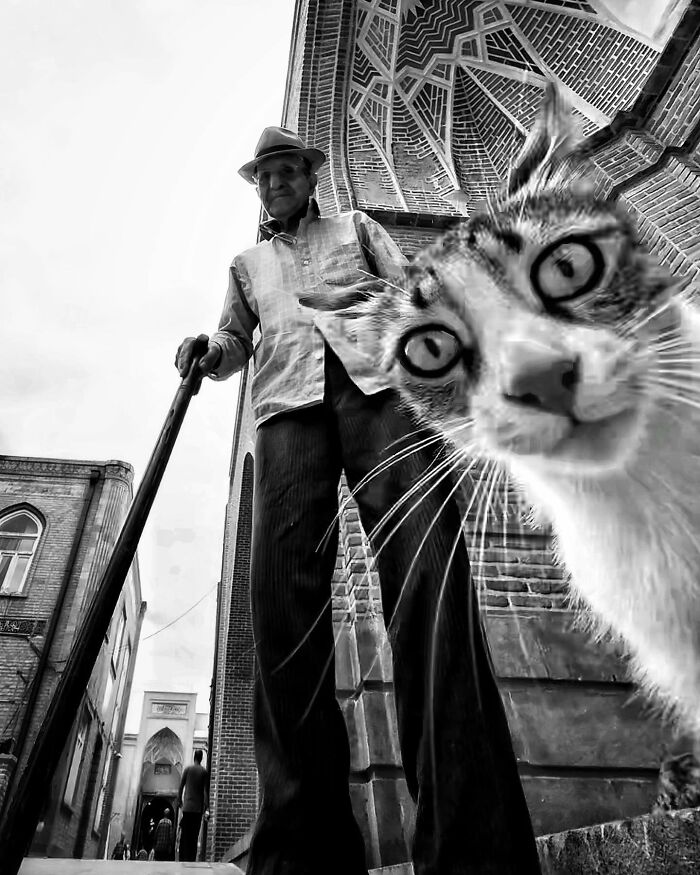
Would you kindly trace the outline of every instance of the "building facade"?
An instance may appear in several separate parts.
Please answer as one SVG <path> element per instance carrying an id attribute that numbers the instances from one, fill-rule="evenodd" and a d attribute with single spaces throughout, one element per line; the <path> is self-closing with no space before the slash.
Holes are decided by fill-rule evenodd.
<path id="1" fill-rule="evenodd" d="M 97 462 L 0 456 L 0 804 L 6 805 L 19 782 L 86 609 L 94 595 L 132 498 L 132 467 L 119 461 Z M 40 821 L 29 855 L 56 857 L 98 857 L 102 854 L 142 621 L 146 606 L 142 601 L 138 564 L 134 560 L 58 767 L 47 787 Z"/>
<path id="2" fill-rule="evenodd" d="M 194 751 L 198 749 L 204 751 L 203 766 L 208 767 L 208 714 L 196 712 L 196 693 L 179 693 L 168 691 L 146 691 L 144 695 L 138 733 L 125 733 L 121 747 L 121 760 L 115 787 L 109 832 L 108 848 L 110 852 L 122 833 L 135 854 L 142 848 L 150 852 L 153 841 L 153 829 L 166 808 L 170 809 L 177 824 L 179 787 L 184 768 L 193 761 Z"/>
<path id="3" fill-rule="evenodd" d="M 589 168 L 601 190 L 633 213 L 650 248 L 687 284 L 698 278 L 700 255 L 700 3 L 673 4 L 673 24 L 651 38 L 630 30 L 596 0 L 297 0 L 282 123 L 329 155 L 319 179 L 318 198 L 324 214 L 359 207 L 381 222 L 409 256 L 470 215 L 501 184 L 533 121 L 546 82 L 554 79 L 569 98 L 585 134 Z M 506 507 L 506 518 L 466 516 L 468 539 L 479 529 L 480 560 L 473 566 L 484 604 L 484 617 L 536 833 L 541 834 L 642 813 L 652 804 L 661 752 L 674 739 L 633 694 L 624 654 L 604 642 L 593 644 L 567 603 L 564 575 L 552 562 L 549 533 L 525 526 L 515 507 Z M 352 502 L 342 515 L 340 544 L 333 590 L 337 692 L 346 717 L 352 749 L 351 794 L 364 833 L 370 867 L 407 860 L 413 810 L 402 776 L 393 703 L 392 670 L 371 550 Z M 233 447 L 219 611 L 212 717 L 212 816 L 209 857 L 242 859 L 258 802 L 252 743 L 253 646 L 248 605 L 254 437 L 247 375 L 243 375 Z M 477 487 L 482 473 L 474 468 L 471 488 Z"/>

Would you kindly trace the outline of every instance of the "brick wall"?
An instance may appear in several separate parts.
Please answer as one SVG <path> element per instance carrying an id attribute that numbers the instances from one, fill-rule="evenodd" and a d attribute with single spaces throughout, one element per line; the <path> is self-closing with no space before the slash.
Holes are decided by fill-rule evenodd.
<path id="1" fill-rule="evenodd" d="M 227 506 L 222 575 L 219 593 L 217 641 L 217 661 L 214 667 L 215 691 L 210 717 L 213 742 L 210 758 L 210 820 L 207 835 L 207 858 L 217 860 L 226 858 L 231 847 L 247 833 L 256 816 L 258 795 L 252 733 L 254 651 L 249 602 L 249 562 L 252 531 L 252 500 L 254 473 L 253 448 L 254 430 L 250 399 L 249 373 L 243 373 L 238 403 L 238 414 L 232 452 L 229 501 Z"/>
<path id="2" fill-rule="evenodd" d="M 0 457 L 0 514 L 21 506 L 31 510 L 45 524 L 23 590 L 19 595 L 0 595 L 0 740 L 16 751 L 31 688 L 38 686 L 38 691 L 13 780 L 19 781 L 37 733 L 57 685 L 87 603 L 91 597 L 124 518 L 131 495 L 132 469 L 120 461 L 107 463 Z M 97 792 L 90 791 L 96 770 L 101 777 L 105 757 L 119 748 L 142 614 L 138 568 L 134 563 L 117 610 L 124 604 L 127 610 L 126 636 L 132 641 L 132 656 L 127 666 L 121 717 L 112 726 L 116 694 L 106 704 L 103 700 L 109 661 L 109 650 L 103 646 L 80 708 L 86 707 L 92 716 L 81 768 L 75 806 L 65 805 L 62 797 L 78 725 L 73 727 L 58 767 L 47 789 L 41 829 L 37 833 L 30 853 L 51 856 L 97 856 L 101 838 L 101 824 L 93 829 Z M 43 675 L 36 674 L 59 596 L 65 583 L 65 598 Z M 97 749 L 100 758 L 92 759 Z"/>

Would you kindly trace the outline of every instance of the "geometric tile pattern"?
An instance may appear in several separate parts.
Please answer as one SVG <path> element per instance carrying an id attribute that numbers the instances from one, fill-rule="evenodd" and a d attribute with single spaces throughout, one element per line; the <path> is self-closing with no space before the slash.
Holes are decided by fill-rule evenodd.
<path id="1" fill-rule="evenodd" d="M 530 125 L 547 79 L 557 81 L 568 95 L 587 135 L 608 123 L 617 111 L 630 107 L 658 57 L 659 49 L 600 13 L 605 5 L 597 0 L 595 6 L 585 0 L 357 0 L 358 13 L 348 115 L 348 158 L 359 207 L 370 207 L 389 203 L 407 211 L 465 214 L 504 179 Z"/>

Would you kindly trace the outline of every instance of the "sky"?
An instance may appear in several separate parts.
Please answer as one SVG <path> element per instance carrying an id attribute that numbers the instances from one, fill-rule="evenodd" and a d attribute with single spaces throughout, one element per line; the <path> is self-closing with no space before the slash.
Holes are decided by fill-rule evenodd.
<path id="1" fill-rule="evenodd" d="M 2 376 L 1 454 L 98 460 L 119 459 L 132 463 L 139 481 L 180 380 L 172 362 L 182 337 L 215 330 L 226 290 L 228 266 L 234 254 L 255 243 L 259 201 L 236 171 L 251 155 L 264 125 L 280 124 L 294 4 L 289 0 L 65 0 L 4 0 L 0 8 L 0 283 L 3 304 L 0 325 L 0 372 Z M 237 386 L 237 377 L 219 385 L 207 381 L 191 406 L 138 549 L 143 593 L 147 605 L 126 731 L 137 730 L 144 689 L 198 692 L 198 710 L 207 711 L 213 654 L 215 613 Z M 207 593 L 202 602 L 173 627 L 144 641 Z"/>
<path id="2" fill-rule="evenodd" d="M 1 394 L 0 451 L 4 454 L 99 460 L 122 459 L 134 465 L 138 483 L 179 382 L 172 362 L 182 337 L 214 330 L 222 305 L 231 257 L 255 242 L 258 204 L 255 192 L 235 172 L 250 157 L 263 126 L 280 123 L 294 0 L 5 0 L 0 6 L 0 155 L 0 287 L 3 301 L 0 335 Z M 237 378 L 221 384 L 206 383 L 192 404 L 139 547 L 143 597 L 148 601 L 126 730 L 137 730 L 143 694 L 147 688 L 199 693 L 198 710 L 207 711 L 214 642 L 215 586 L 220 574 L 222 537 L 237 386 Z M 668 0 L 607 0 L 607 7 L 628 24 L 652 34 Z M 201 599 L 200 603 L 170 628 L 160 631 Z"/>

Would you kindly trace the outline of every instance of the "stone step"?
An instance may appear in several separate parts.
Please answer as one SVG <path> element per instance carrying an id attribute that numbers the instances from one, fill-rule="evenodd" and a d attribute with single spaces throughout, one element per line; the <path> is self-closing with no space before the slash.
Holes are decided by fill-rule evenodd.
<path id="1" fill-rule="evenodd" d="M 117 861 L 32 858 L 26 858 L 21 866 L 19 875 L 89 875 L 95 871 L 99 875 L 161 875 L 205 875 L 244 875 L 241 869 L 233 864 L 203 862 L 199 863 L 171 862 L 148 862 L 146 869 L 143 862 L 135 861 Z"/>
<path id="2" fill-rule="evenodd" d="M 602 875 L 607 872 L 616 875 L 697 875 L 700 871 L 700 809 L 687 809 L 655 816 L 649 815 L 563 832 L 542 837 L 538 840 L 543 875 Z"/>
<path id="3" fill-rule="evenodd" d="M 700 809 L 687 809 L 659 816 L 647 815 L 628 820 L 612 822 L 540 837 L 538 843 L 543 875 L 659 875 L 697 875 L 700 871 Z M 88 875 L 93 872 L 109 875 L 182 875 L 210 873 L 214 875 L 244 875 L 234 864 L 212 863 L 175 863 L 151 862 L 145 871 L 142 863 L 135 862 L 27 858 L 21 867 L 20 875 Z M 371 870 L 371 875 L 413 875 L 410 863 Z"/>

